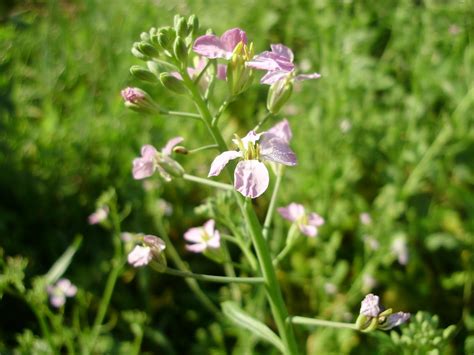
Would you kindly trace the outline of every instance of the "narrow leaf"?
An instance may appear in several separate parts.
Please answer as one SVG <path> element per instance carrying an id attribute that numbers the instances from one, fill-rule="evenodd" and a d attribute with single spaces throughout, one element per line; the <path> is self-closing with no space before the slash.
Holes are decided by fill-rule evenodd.
<path id="1" fill-rule="evenodd" d="M 45 276 L 46 281 L 48 284 L 52 284 L 56 282 L 65 272 L 69 266 L 75 253 L 76 253 L 80 246 L 82 241 L 82 236 L 78 234 L 75 238 L 73 242 L 66 250 L 61 256 L 52 266 Z"/>

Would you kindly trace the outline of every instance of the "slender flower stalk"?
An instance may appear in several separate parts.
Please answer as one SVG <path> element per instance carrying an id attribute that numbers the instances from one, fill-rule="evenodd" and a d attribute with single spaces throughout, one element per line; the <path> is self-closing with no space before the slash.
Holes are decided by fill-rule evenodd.
<path id="1" fill-rule="evenodd" d="M 171 275 L 176 276 L 195 279 L 199 281 L 202 281 L 218 283 L 237 283 L 256 284 L 260 284 L 264 283 L 264 278 L 260 277 L 236 277 L 222 276 L 202 274 L 198 274 L 190 272 L 185 272 L 170 268 L 166 268 L 163 273 Z"/>

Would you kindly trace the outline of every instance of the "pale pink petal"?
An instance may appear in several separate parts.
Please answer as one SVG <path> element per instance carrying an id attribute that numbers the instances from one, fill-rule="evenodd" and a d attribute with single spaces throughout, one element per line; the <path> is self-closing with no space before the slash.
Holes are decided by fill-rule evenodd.
<path id="1" fill-rule="evenodd" d="M 410 313 L 401 312 L 397 312 L 397 313 L 389 315 L 385 323 L 379 326 L 380 329 L 387 330 L 391 329 L 402 324 L 406 322 L 410 319 Z"/>
<path id="2" fill-rule="evenodd" d="M 143 158 L 137 158 L 133 160 L 133 167 L 132 171 L 134 179 L 142 179 L 152 176 L 156 168 L 154 160 Z"/>
<path id="3" fill-rule="evenodd" d="M 109 209 L 107 206 L 105 206 L 98 209 L 88 217 L 88 223 L 92 225 L 97 224 L 104 220 L 108 217 Z"/>
<path id="4" fill-rule="evenodd" d="M 282 44 L 272 44 L 271 47 L 272 52 L 285 58 L 290 62 L 293 62 L 294 58 L 294 55 L 291 49 L 287 47 Z"/>
<path id="5" fill-rule="evenodd" d="M 215 227 L 215 222 L 213 219 L 209 219 L 204 225 L 204 230 L 207 235 L 207 236 L 211 237 L 214 235 Z"/>
<path id="6" fill-rule="evenodd" d="M 225 48 L 227 52 L 230 52 L 231 56 L 235 47 L 241 42 L 243 42 L 243 44 L 247 44 L 247 40 L 246 33 L 242 30 L 238 28 L 234 28 L 227 31 L 220 37 L 220 41 L 221 41 L 223 48 Z M 226 58 L 230 60 L 230 57 Z"/>
<path id="7" fill-rule="evenodd" d="M 316 236 L 318 232 L 316 227 L 311 225 L 300 225 L 299 227 L 301 232 L 306 235 L 310 237 L 314 237 Z"/>
<path id="8" fill-rule="evenodd" d="M 203 235 L 204 231 L 202 227 L 197 227 L 193 228 L 190 228 L 184 235 L 184 239 L 190 242 L 199 243 L 203 242 Z"/>
<path id="9" fill-rule="evenodd" d="M 305 214 L 305 210 L 303 205 L 295 203 L 290 203 L 288 206 L 279 208 L 278 209 L 279 214 L 284 218 L 290 221 L 294 222 L 302 218 Z"/>
<path id="10" fill-rule="evenodd" d="M 193 50 L 198 54 L 211 59 L 220 58 L 229 58 L 229 53 L 223 45 L 221 41 L 217 36 L 213 35 L 205 35 L 197 38 L 193 46 Z"/>
<path id="11" fill-rule="evenodd" d="M 268 171 L 264 164 L 256 160 L 247 160 L 241 161 L 237 164 L 234 174 L 234 188 L 246 197 L 255 198 L 264 193 L 269 184 L 269 176 Z"/>
<path id="12" fill-rule="evenodd" d="M 313 79 L 317 79 L 321 77 L 322 76 L 318 73 L 313 73 L 311 74 L 301 74 L 297 75 L 294 79 L 295 82 L 301 81 Z"/>
<path id="13" fill-rule="evenodd" d="M 248 143 L 252 143 L 253 144 L 259 141 L 260 138 L 263 133 L 258 133 L 258 135 L 255 131 L 251 130 L 253 131 L 249 131 L 246 136 L 241 139 L 242 142 L 245 148 L 246 147 L 248 146 Z"/>
<path id="14" fill-rule="evenodd" d="M 187 250 L 195 253 L 199 253 L 205 251 L 207 247 L 206 243 L 198 243 L 196 244 L 188 244 L 185 246 Z"/>
<path id="15" fill-rule="evenodd" d="M 246 61 L 246 66 L 249 67 L 259 70 L 264 70 L 271 71 L 280 70 L 281 68 L 277 61 L 278 57 L 275 54 L 268 51 L 266 51 L 256 56 L 251 60 L 247 62 Z"/>
<path id="16" fill-rule="evenodd" d="M 151 145 L 144 145 L 141 149 L 141 154 L 142 158 L 149 159 L 153 159 L 156 155 L 159 152 Z"/>
<path id="17" fill-rule="evenodd" d="M 220 247 L 220 235 L 219 231 L 216 230 L 214 233 L 212 238 L 211 238 L 207 241 L 207 245 L 211 248 L 212 248 L 216 249 Z"/>
<path id="18" fill-rule="evenodd" d="M 70 297 L 74 296 L 77 292 L 77 287 L 70 282 L 70 280 L 63 278 L 62 277 L 56 284 L 56 286 L 65 296 Z"/>
<path id="19" fill-rule="evenodd" d="M 272 134 L 280 138 L 286 142 L 288 144 L 292 137 L 292 132 L 289 123 L 287 119 L 285 119 L 276 124 L 267 131 L 266 130 L 266 134 Z"/>
<path id="20" fill-rule="evenodd" d="M 171 72 L 170 71 L 170 75 L 176 78 L 177 79 L 182 81 L 183 79 L 180 73 L 179 73 L 175 71 Z M 188 69 L 188 73 L 192 78 L 191 72 L 190 74 Z"/>
<path id="21" fill-rule="evenodd" d="M 65 303 L 66 299 L 64 295 L 60 294 L 62 295 L 52 295 L 50 298 L 50 302 L 54 307 L 58 308 L 62 307 Z"/>
<path id="22" fill-rule="evenodd" d="M 218 64 L 217 67 L 217 78 L 220 80 L 226 80 L 227 72 L 227 66 L 222 64 Z"/>
<path id="23" fill-rule="evenodd" d="M 147 265 L 152 259 L 153 257 L 150 247 L 144 247 L 137 245 L 128 255 L 128 263 L 135 267 L 139 267 Z"/>
<path id="24" fill-rule="evenodd" d="M 278 70 L 274 70 L 276 71 L 270 71 L 265 74 L 260 81 L 263 84 L 271 85 L 276 82 L 285 78 L 290 74 L 290 72 Z"/>
<path id="25" fill-rule="evenodd" d="M 378 316 L 381 311 L 379 304 L 379 297 L 375 295 L 371 294 L 368 294 L 364 299 L 361 304 L 360 314 L 370 317 L 378 317 Z"/>
<path id="26" fill-rule="evenodd" d="M 323 218 L 319 215 L 315 213 L 310 213 L 308 216 L 308 224 L 311 225 L 318 227 L 324 224 L 325 222 Z"/>
<path id="27" fill-rule="evenodd" d="M 162 153 L 166 155 L 171 155 L 173 148 L 184 140 L 184 138 L 179 136 L 177 137 L 171 138 L 166 144 L 164 148 L 162 149 Z"/>
<path id="28" fill-rule="evenodd" d="M 220 174 L 221 170 L 222 171 L 229 161 L 237 158 L 242 157 L 242 153 L 237 151 L 226 151 L 217 156 L 212 163 L 210 169 L 208 176 L 208 177 L 212 176 L 216 176 Z"/>
<path id="29" fill-rule="evenodd" d="M 145 235 L 143 238 L 143 243 L 153 249 L 152 251 L 155 252 L 160 252 L 166 249 L 166 243 L 160 238 L 153 235 Z"/>
<path id="30" fill-rule="evenodd" d="M 269 134 L 264 134 L 264 135 L 261 141 L 260 152 L 261 156 L 263 159 L 290 166 L 293 166 L 297 164 L 296 156 L 287 143 L 282 139 L 276 136 Z"/>

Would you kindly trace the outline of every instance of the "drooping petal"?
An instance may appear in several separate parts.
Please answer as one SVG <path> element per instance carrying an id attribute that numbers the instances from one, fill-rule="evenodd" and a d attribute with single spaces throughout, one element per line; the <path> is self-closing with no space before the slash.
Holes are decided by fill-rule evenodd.
<path id="1" fill-rule="evenodd" d="M 285 119 L 276 124 L 267 131 L 266 130 L 266 134 L 272 134 L 280 138 L 286 142 L 288 144 L 292 137 L 292 132 L 289 123 L 287 119 Z"/>
<path id="2" fill-rule="evenodd" d="M 316 227 L 311 225 L 300 225 L 299 228 L 301 232 L 309 237 L 314 237 L 317 235 L 318 231 Z"/>
<path id="3" fill-rule="evenodd" d="M 318 227 L 324 224 L 325 222 L 323 218 L 319 215 L 316 213 L 310 213 L 308 216 L 308 224 L 313 226 Z"/>
<path id="4" fill-rule="evenodd" d="M 205 223 L 203 227 L 205 232 L 209 238 L 213 236 L 214 235 L 215 227 L 215 222 L 212 218 Z"/>
<path id="5" fill-rule="evenodd" d="M 286 58 L 289 62 L 293 62 L 294 58 L 294 55 L 291 49 L 287 47 L 282 44 L 271 44 L 271 48 L 272 52 L 282 57 Z"/>
<path id="6" fill-rule="evenodd" d="M 164 148 L 163 146 L 162 153 L 166 155 L 171 155 L 173 148 L 184 140 L 184 138 L 179 136 L 177 137 L 171 138 L 166 144 Z"/>
<path id="7" fill-rule="evenodd" d="M 241 42 L 243 42 L 243 44 L 247 44 L 247 38 L 246 33 L 242 30 L 238 28 L 234 28 L 227 31 L 220 37 L 220 40 L 223 47 L 227 52 L 230 52 L 230 56 L 232 56 L 232 53 L 235 47 Z M 231 57 L 227 58 L 228 59 Z"/>
<path id="8" fill-rule="evenodd" d="M 410 313 L 401 312 L 397 312 L 397 313 L 389 315 L 385 323 L 379 325 L 379 328 L 383 330 L 388 330 L 400 325 L 406 322 L 410 319 Z"/>
<path id="9" fill-rule="evenodd" d="M 194 228 L 190 228 L 184 235 L 184 239 L 190 242 L 196 243 L 200 243 L 203 242 L 203 235 L 204 231 L 202 227 L 196 227 Z"/>
<path id="10" fill-rule="evenodd" d="M 300 74 L 296 76 L 295 75 L 294 81 L 299 82 L 297 81 L 301 81 L 313 79 L 317 79 L 321 77 L 322 76 L 318 73 L 313 73 L 311 74 Z"/>
<path id="11" fill-rule="evenodd" d="M 133 160 L 133 167 L 132 171 L 134 179 L 143 179 L 151 176 L 154 172 L 156 167 L 154 161 L 149 159 L 141 158 L 137 158 Z"/>
<path id="12" fill-rule="evenodd" d="M 238 162 L 234 174 L 234 188 L 246 197 L 255 198 L 263 194 L 268 187 L 269 183 L 269 176 L 268 171 L 264 164 L 256 160 L 246 160 Z"/>
<path id="13" fill-rule="evenodd" d="M 229 53 L 223 45 L 221 41 L 217 36 L 213 35 L 205 35 L 197 38 L 193 46 L 193 50 L 198 54 L 211 59 L 220 58 L 228 58 Z"/>
<path id="14" fill-rule="evenodd" d="M 287 143 L 282 139 L 276 136 L 269 134 L 264 134 L 260 144 L 260 154 L 263 159 L 286 165 L 293 166 L 297 164 L 296 156 Z"/>
<path id="15" fill-rule="evenodd" d="M 294 222 L 302 218 L 305 214 L 305 210 L 303 205 L 295 203 L 290 203 L 288 206 L 284 207 L 278 208 L 278 213 L 284 218 L 290 221 Z"/>
<path id="16" fill-rule="evenodd" d="M 150 247 L 144 247 L 137 245 L 128 255 L 128 263 L 135 267 L 139 267 L 147 265 L 152 259 L 153 256 Z"/>
<path id="17" fill-rule="evenodd" d="M 205 251 L 207 247 L 206 243 L 202 242 L 204 243 L 188 244 L 185 246 L 187 250 L 195 253 L 199 253 Z"/>
<path id="18" fill-rule="evenodd" d="M 237 151 L 227 151 L 218 155 L 214 160 L 211 165 L 208 177 L 212 176 L 216 176 L 220 174 L 220 173 L 230 160 L 236 159 L 237 158 L 242 157 L 242 153 Z"/>
<path id="19" fill-rule="evenodd" d="M 276 70 L 274 71 L 270 71 L 265 74 L 260 81 L 260 83 L 264 84 L 271 85 L 277 81 L 285 79 L 290 73 L 290 72 L 280 70 Z"/>
<path id="20" fill-rule="evenodd" d="M 381 310 L 379 304 L 379 297 L 373 294 L 368 294 L 364 299 L 361 304 L 360 314 L 373 318 L 378 316 L 379 315 Z"/>

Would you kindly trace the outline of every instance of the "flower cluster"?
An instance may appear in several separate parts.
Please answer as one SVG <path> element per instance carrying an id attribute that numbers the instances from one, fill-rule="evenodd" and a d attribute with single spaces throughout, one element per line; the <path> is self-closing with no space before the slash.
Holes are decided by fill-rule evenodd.
<path id="1" fill-rule="evenodd" d="M 315 237 L 318 233 L 318 228 L 324 224 L 324 220 L 321 216 L 314 212 L 307 214 L 303 205 L 295 203 L 291 203 L 285 207 L 278 208 L 278 213 L 284 218 L 296 224 L 299 230 L 304 234 L 310 237 Z"/>
<path id="2" fill-rule="evenodd" d="M 400 325 L 408 321 L 410 317 L 410 313 L 401 312 L 393 313 L 392 309 L 384 309 L 384 307 L 379 304 L 379 297 L 373 294 L 368 294 L 361 303 L 360 314 L 356 322 L 358 329 L 365 332 L 369 332 L 375 330 L 375 329 L 388 330 Z"/>
<path id="3" fill-rule="evenodd" d="M 49 295 L 50 302 L 53 307 L 58 308 L 62 307 L 66 301 L 66 297 L 74 297 L 77 292 L 77 287 L 74 285 L 69 280 L 65 278 L 61 278 L 53 285 L 47 285 L 47 292 Z"/>

